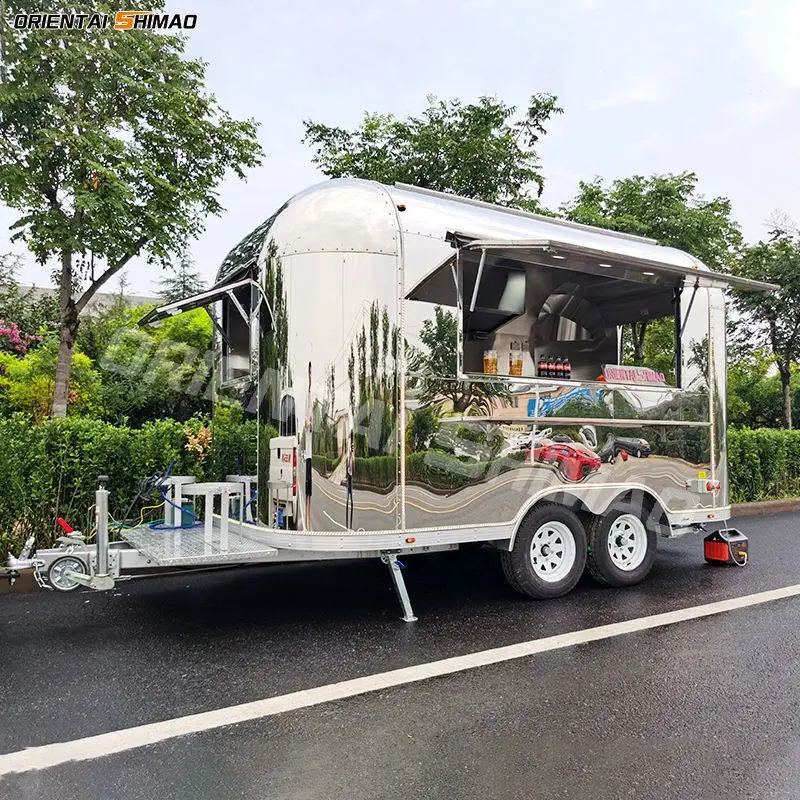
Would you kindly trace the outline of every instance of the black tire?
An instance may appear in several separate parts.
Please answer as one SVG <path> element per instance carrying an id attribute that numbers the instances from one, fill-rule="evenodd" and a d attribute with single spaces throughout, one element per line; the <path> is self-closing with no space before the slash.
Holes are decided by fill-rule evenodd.
<path id="1" fill-rule="evenodd" d="M 613 505 L 602 515 L 592 515 L 586 526 L 588 548 L 587 561 L 587 570 L 592 577 L 602 583 L 617 587 L 633 586 L 641 582 L 651 570 L 657 550 L 657 532 L 646 524 L 647 508 L 643 509 L 629 503 L 618 503 Z M 627 554 L 637 563 L 628 569 L 621 566 Z M 615 540 L 617 557 L 612 556 L 608 541 L 612 536 Z M 636 538 L 628 545 L 623 537 L 630 534 Z M 621 517 L 629 517 L 629 520 L 620 520 Z M 618 522 L 616 532 L 613 528 Z M 638 525 L 633 521 L 638 519 Z"/>
<path id="2" fill-rule="evenodd" d="M 586 564 L 586 535 L 579 517 L 566 507 L 553 503 L 541 503 L 523 519 L 517 532 L 513 549 L 501 552 L 501 562 L 505 578 L 516 591 L 533 598 L 548 599 L 562 596 L 572 590 L 579 580 Z M 542 545 L 534 545 L 534 539 L 540 539 L 546 535 L 556 540 L 555 548 L 561 540 L 565 548 L 562 552 L 567 560 L 554 570 L 552 578 L 547 575 L 548 566 L 537 552 Z M 549 522 L 556 523 L 555 530 L 547 532 L 545 527 Z M 570 564 L 570 550 L 574 554 Z"/>

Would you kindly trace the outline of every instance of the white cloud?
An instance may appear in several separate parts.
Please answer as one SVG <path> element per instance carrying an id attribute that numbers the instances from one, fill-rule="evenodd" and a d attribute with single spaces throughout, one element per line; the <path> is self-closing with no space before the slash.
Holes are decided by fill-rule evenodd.
<path id="1" fill-rule="evenodd" d="M 590 109 L 595 110 L 615 108 L 632 105 L 647 104 L 656 104 L 664 102 L 668 96 L 668 89 L 663 75 L 638 75 L 632 80 L 626 81 L 614 91 L 593 103 Z"/>
<path id="2" fill-rule="evenodd" d="M 738 31 L 749 54 L 765 69 L 783 83 L 792 88 L 800 88 L 800 47 L 797 42 L 800 38 L 800 0 L 788 0 L 782 4 L 776 3 L 770 4 L 767 13 L 765 4 L 756 0 L 733 15 L 732 22 Z"/>

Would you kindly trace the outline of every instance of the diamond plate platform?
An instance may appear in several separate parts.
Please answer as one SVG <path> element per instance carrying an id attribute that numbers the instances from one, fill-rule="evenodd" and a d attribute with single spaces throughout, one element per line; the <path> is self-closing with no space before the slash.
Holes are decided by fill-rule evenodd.
<path id="1" fill-rule="evenodd" d="M 147 526 L 124 530 L 119 535 L 129 544 L 155 563 L 161 565 L 192 565 L 218 563 L 238 563 L 246 561 L 268 561 L 273 559 L 280 553 L 277 549 L 247 538 L 230 529 L 223 538 L 215 524 L 211 537 L 207 537 L 202 527 L 173 530 L 152 529 Z"/>

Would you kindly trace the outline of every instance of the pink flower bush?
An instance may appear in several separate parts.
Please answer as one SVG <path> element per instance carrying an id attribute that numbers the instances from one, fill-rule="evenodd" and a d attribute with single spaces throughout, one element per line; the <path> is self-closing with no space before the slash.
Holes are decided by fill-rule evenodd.
<path id="1" fill-rule="evenodd" d="M 0 349 L 4 349 L 24 355 L 32 344 L 42 341 L 42 337 L 37 335 L 29 334 L 22 332 L 16 323 L 7 323 L 3 320 L 0 320 Z M 1 346 L 5 343 L 5 347 Z"/>

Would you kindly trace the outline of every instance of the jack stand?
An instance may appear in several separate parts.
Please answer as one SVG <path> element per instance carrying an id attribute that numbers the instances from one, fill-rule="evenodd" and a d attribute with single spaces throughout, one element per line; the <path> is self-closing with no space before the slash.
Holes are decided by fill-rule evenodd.
<path id="1" fill-rule="evenodd" d="M 109 556 L 108 499 L 109 493 L 106 488 L 107 476 L 100 475 L 98 480 L 100 485 L 95 494 L 96 520 L 96 572 L 92 575 L 87 575 L 68 570 L 65 575 L 78 583 L 93 589 L 102 591 L 112 589 L 116 583 L 109 571 Z"/>
<path id="2" fill-rule="evenodd" d="M 412 622 L 417 621 L 417 617 L 414 615 L 410 600 L 402 573 L 404 566 L 398 561 L 396 553 L 386 552 L 381 552 L 381 561 L 389 567 L 392 576 L 394 587 L 403 612 L 402 620 L 406 622 Z"/>

